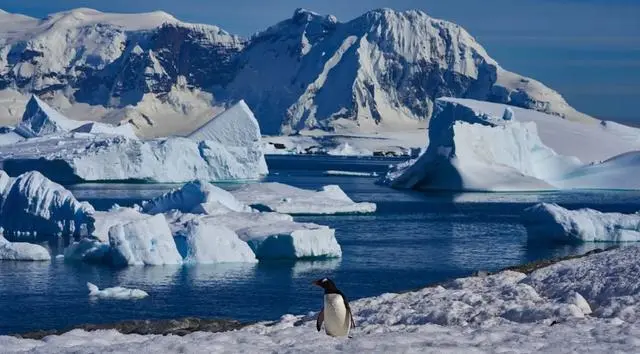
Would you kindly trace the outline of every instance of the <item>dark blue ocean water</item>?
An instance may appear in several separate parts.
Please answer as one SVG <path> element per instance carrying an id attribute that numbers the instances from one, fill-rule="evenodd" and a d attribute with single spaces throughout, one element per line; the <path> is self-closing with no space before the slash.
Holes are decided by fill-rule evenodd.
<path id="1" fill-rule="evenodd" d="M 408 290 L 450 278 L 468 275 L 478 270 L 492 270 L 545 258 L 581 253 L 604 245 L 568 246 L 528 242 L 525 230 L 519 223 L 520 212 L 526 207 L 542 201 L 555 202 L 571 208 L 590 207 L 606 211 L 634 212 L 640 209 L 640 193 L 615 191 L 544 193 L 500 193 L 432 194 L 393 190 L 375 184 L 375 178 L 331 176 L 323 175 L 324 170 L 384 171 L 389 160 L 332 158 L 274 157 L 268 160 L 273 174 L 266 179 L 313 189 L 328 184 L 339 184 L 354 200 L 378 202 L 378 212 L 372 215 L 356 216 L 304 216 L 295 219 L 333 226 L 344 255 L 338 260 L 293 262 L 265 262 L 255 265 L 236 264 L 174 267 L 132 267 L 117 270 L 98 266 L 65 263 L 57 259 L 50 263 L 26 262 L 0 262 L 0 334 L 65 327 L 83 323 L 103 323 L 129 319 L 170 318 L 190 316 L 260 320 L 275 319 L 286 313 L 304 313 L 318 309 L 321 303 L 321 291 L 310 284 L 313 279 L 326 276 L 334 278 L 341 289 L 352 299 L 388 292 Z M 79 199 L 91 201 L 97 208 L 104 209 L 115 203 L 126 205 L 161 194 L 174 185 L 83 184 L 69 187 Z M 86 281 L 96 283 L 99 287 L 122 286 L 141 288 L 150 293 L 150 298 L 137 301 L 92 301 L 87 297 Z M 230 189 L 234 185 L 221 185 Z"/>

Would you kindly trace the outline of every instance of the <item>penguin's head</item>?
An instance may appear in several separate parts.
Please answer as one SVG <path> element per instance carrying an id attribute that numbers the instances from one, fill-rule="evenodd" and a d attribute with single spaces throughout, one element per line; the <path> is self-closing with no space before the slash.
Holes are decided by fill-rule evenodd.
<path id="1" fill-rule="evenodd" d="M 337 291 L 336 285 L 334 283 L 331 279 L 325 277 L 317 280 L 313 282 L 313 284 L 322 288 L 326 291 Z"/>

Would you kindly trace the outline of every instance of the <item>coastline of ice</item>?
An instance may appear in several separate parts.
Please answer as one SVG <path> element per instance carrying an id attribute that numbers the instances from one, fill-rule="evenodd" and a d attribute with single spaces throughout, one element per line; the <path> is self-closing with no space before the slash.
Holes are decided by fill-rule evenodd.
<path id="1" fill-rule="evenodd" d="M 315 330 L 315 311 L 302 315 L 283 315 L 279 320 L 262 322 L 234 331 L 219 333 L 196 332 L 183 336 L 125 335 L 112 330 L 89 332 L 78 330 L 40 340 L 31 340 L 0 335 L 0 345 L 8 351 L 55 352 L 71 352 L 138 351 L 142 350 L 166 352 L 168 347 L 191 352 L 226 351 L 281 351 L 285 343 L 288 351 L 313 353 L 336 352 L 369 352 L 373 353 L 410 352 L 438 353 L 443 352 L 636 352 L 640 350 L 640 342 L 636 339 L 640 333 L 640 286 L 636 279 L 640 247 L 629 246 L 562 262 L 537 270 L 528 275 L 512 271 L 505 271 L 490 275 L 456 279 L 436 286 L 399 294 L 391 293 L 350 301 L 357 327 L 350 339 L 335 339 Z"/>
<path id="2" fill-rule="evenodd" d="M 596 210 L 585 208 L 574 210 L 568 210 L 556 204 L 541 203 L 523 210 L 522 222 L 526 229 L 529 239 L 540 241 L 553 241 L 569 243 L 576 242 L 631 242 L 640 241 L 640 214 L 603 213 Z"/>
<path id="3" fill-rule="evenodd" d="M 248 184 L 238 189 L 231 192 L 237 199 L 257 209 L 262 209 L 270 211 L 293 215 L 306 214 L 344 214 L 373 213 L 376 209 L 376 204 L 367 202 L 357 203 L 352 200 L 336 185 L 331 185 L 325 186 L 319 191 L 314 191 L 302 189 L 279 183 L 258 183 L 254 184 Z"/>
<path id="4" fill-rule="evenodd" d="M 10 242 L 0 235 L 0 261 L 46 261 L 51 260 L 51 256 L 47 250 L 47 249 L 39 245 L 23 242 Z"/>

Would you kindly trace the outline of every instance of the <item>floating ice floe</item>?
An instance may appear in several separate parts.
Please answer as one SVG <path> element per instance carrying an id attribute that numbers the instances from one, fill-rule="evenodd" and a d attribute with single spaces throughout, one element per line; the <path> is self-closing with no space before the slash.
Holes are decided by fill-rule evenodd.
<path id="1" fill-rule="evenodd" d="M 336 185 L 331 185 L 325 186 L 319 191 L 314 191 L 302 189 L 279 183 L 257 183 L 255 184 L 248 184 L 238 189 L 231 192 L 237 199 L 255 208 L 265 210 L 288 214 L 330 214 L 371 213 L 376 211 L 376 204 L 367 202 L 357 203 L 352 200 Z"/>
<path id="2" fill-rule="evenodd" d="M 43 261 L 50 260 L 51 257 L 47 249 L 39 245 L 23 242 L 10 242 L 0 235 L 0 260 L 23 261 Z"/>
<path id="3" fill-rule="evenodd" d="M 629 128 L 625 130 L 605 128 L 601 125 L 566 121 L 543 113 L 502 105 L 463 99 L 443 98 L 437 100 L 434 114 L 429 124 L 429 141 L 426 151 L 416 159 L 399 164 L 389 171 L 383 181 L 396 188 L 499 191 L 542 190 L 569 188 L 640 188 L 638 180 L 629 177 L 640 168 L 640 160 L 623 155 L 610 159 L 603 166 L 582 164 L 640 149 L 640 142 L 637 137 L 640 131 Z"/>
<path id="4" fill-rule="evenodd" d="M 257 262 L 256 256 L 252 250 L 246 242 L 240 239 L 236 233 L 227 227 L 210 222 L 205 219 L 196 219 L 187 223 L 183 234 L 186 245 L 186 255 L 184 259 L 185 263 L 203 264 L 214 263 L 227 263 L 236 262 L 253 263 Z M 180 237 L 180 233 L 176 236 Z"/>
<path id="5" fill-rule="evenodd" d="M 363 172 L 347 171 L 329 170 L 324 172 L 325 175 L 334 176 L 345 176 L 364 177 L 376 177 L 378 176 L 377 172 Z"/>
<path id="6" fill-rule="evenodd" d="M 70 191 L 58 184 L 51 181 L 37 171 L 28 172 L 19 176 L 12 182 L 5 173 L 0 171 L 0 192 L 2 192 L 0 214 L 0 224 L 4 229 L 4 235 L 10 235 L 14 238 L 35 238 L 37 234 L 50 235 L 78 235 L 92 232 L 95 212 L 92 206 L 85 202 L 78 202 Z"/>
<path id="7" fill-rule="evenodd" d="M 106 299 L 126 300 L 135 299 L 141 299 L 149 296 L 148 292 L 138 289 L 132 289 L 119 286 L 117 287 L 106 288 L 101 290 L 95 285 L 87 281 L 87 285 L 89 292 L 89 298 Z"/>
<path id="8" fill-rule="evenodd" d="M 481 277 L 462 278 L 410 292 L 392 293 L 350 301 L 356 325 L 353 337 L 346 341 L 338 340 L 315 330 L 315 313 L 282 316 L 276 321 L 258 323 L 235 331 L 208 334 L 194 333 L 184 336 L 124 335 L 114 331 L 104 331 L 100 341 L 95 341 L 95 333 L 79 330 L 37 341 L 0 335 L 0 346 L 7 351 L 52 352 L 103 352 L 117 347 L 119 351 L 135 351 L 142 347 L 149 351 L 162 351 L 177 346 L 189 352 L 204 352 L 213 348 L 231 348 L 235 351 L 252 351 L 279 352 L 286 341 L 288 350 L 307 353 L 344 352 L 386 353 L 393 352 L 492 352 L 639 352 L 640 345 L 636 338 L 640 332 L 640 284 L 637 280 L 640 247 L 629 246 L 581 258 L 564 261 L 535 271 L 529 275 L 511 271 L 505 271 Z M 349 290 L 338 284 L 347 295 Z"/>
<path id="9" fill-rule="evenodd" d="M 109 229 L 109 241 L 112 264 L 116 266 L 137 265 L 153 265 L 182 264 L 182 258 L 178 251 L 170 229 L 165 218 L 161 213 L 147 218 L 113 226 Z"/>
<path id="10" fill-rule="evenodd" d="M 550 240 L 562 242 L 621 242 L 640 241 L 640 214 L 603 213 L 599 211 L 586 208 L 575 210 L 568 210 L 556 204 L 541 203 L 526 209 L 522 215 L 522 221 L 527 230 L 530 239 L 539 240 Z"/>
<path id="11" fill-rule="evenodd" d="M 189 182 L 182 186 L 148 202 L 143 203 L 142 208 L 142 212 L 150 214 L 154 214 L 167 212 L 171 210 L 177 210 L 184 213 L 205 214 L 209 214 L 224 213 L 229 211 L 244 212 L 252 212 L 251 208 L 237 200 L 231 193 L 202 180 L 198 180 Z"/>
<path id="12" fill-rule="evenodd" d="M 183 230 L 193 220 L 206 224 L 223 226 L 233 231 L 239 239 L 248 244 L 255 255 L 259 260 L 276 259 L 323 258 L 341 257 L 342 252 L 340 246 L 335 237 L 335 230 L 328 227 L 311 223 L 299 223 L 294 221 L 290 215 L 267 212 L 256 212 L 252 213 L 240 212 L 230 212 L 225 214 L 209 215 L 201 215 L 173 213 L 167 216 L 173 225 L 182 225 Z M 185 232 L 173 229 L 178 234 Z"/>

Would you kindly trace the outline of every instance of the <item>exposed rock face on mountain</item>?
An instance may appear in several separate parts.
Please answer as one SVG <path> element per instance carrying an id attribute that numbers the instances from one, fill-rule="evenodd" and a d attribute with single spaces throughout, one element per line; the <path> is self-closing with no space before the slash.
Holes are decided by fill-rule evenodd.
<path id="1" fill-rule="evenodd" d="M 144 119 L 131 119 L 142 131 L 153 124 L 174 126 L 175 113 L 192 116 L 210 107 L 224 107 L 243 98 L 259 119 L 264 134 L 287 133 L 308 128 L 374 130 L 382 130 L 429 118 L 433 111 L 433 101 L 440 96 L 464 97 L 511 104 L 534 109 L 571 119 L 589 119 L 568 105 L 559 94 L 537 81 L 503 70 L 468 33 L 456 24 L 432 18 L 420 11 L 401 12 L 385 9 L 372 11 L 343 24 L 332 16 L 323 16 L 301 9 L 296 10 L 293 16 L 247 39 L 234 36 L 214 26 L 183 23 L 163 12 L 130 15 L 102 13 L 88 8 L 53 14 L 41 20 L 0 11 L 0 89 L 17 95 L 38 94 L 71 116 L 81 107 L 101 107 L 91 111 L 96 120 L 105 119 L 112 123 L 135 115 L 131 111 L 138 111 Z M 0 120 L 7 122 L 23 113 L 7 108 L 0 112 Z"/>

